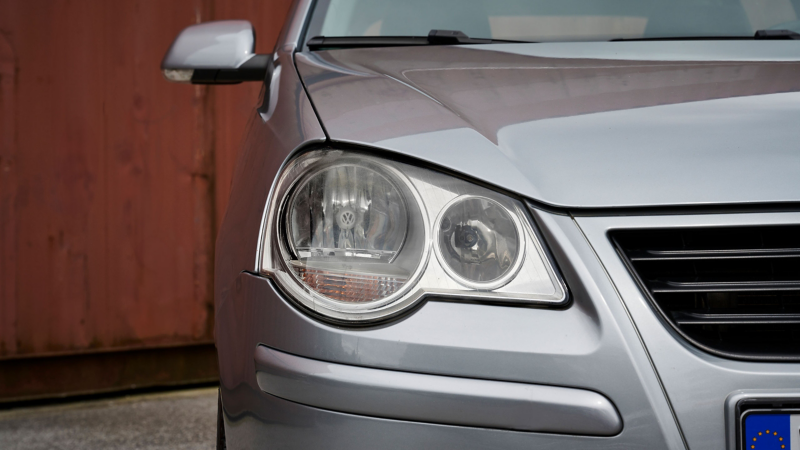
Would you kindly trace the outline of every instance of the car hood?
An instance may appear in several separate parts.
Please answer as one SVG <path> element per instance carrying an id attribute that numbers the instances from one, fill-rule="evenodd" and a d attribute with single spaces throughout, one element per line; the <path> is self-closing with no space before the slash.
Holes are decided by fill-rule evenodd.
<path id="1" fill-rule="evenodd" d="M 589 208 L 729 204 L 751 204 L 800 201 L 800 44 L 790 41 L 681 41 L 673 42 L 633 42 L 509 44 L 348 49 L 296 54 L 296 65 L 330 140 L 378 147 L 428 161 L 552 206 Z"/>

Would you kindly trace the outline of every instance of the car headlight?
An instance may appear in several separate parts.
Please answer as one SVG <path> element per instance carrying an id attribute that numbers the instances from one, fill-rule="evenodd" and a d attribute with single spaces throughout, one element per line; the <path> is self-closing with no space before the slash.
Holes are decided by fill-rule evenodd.
<path id="1" fill-rule="evenodd" d="M 353 323 L 384 319 L 402 312 L 427 295 L 497 302 L 557 305 L 567 302 L 566 287 L 548 259 L 527 212 L 520 201 L 481 186 L 431 170 L 356 152 L 333 150 L 320 150 L 305 153 L 289 162 L 280 175 L 264 216 L 260 254 L 260 273 L 270 277 L 295 301 L 324 318 Z"/>

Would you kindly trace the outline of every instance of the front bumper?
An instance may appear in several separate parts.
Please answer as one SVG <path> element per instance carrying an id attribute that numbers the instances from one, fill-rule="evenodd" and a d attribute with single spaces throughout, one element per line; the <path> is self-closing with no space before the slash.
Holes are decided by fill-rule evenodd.
<path id="1" fill-rule="evenodd" d="M 424 423 L 413 421 L 396 420 L 343 413 L 311 407 L 285 400 L 267 394 L 251 393 L 257 397 L 263 412 L 259 414 L 224 415 L 228 449 L 330 449 L 334 450 L 373 449 L 462 449 L 466 450 L 489 449 L 529 449 L 533 448 L 594 449 L 645 448 L 628 445 L 619 446 L 619 439 L 582 436 L 570 436 Z"/>
<path id="2" fill-rule="evenodd" d="M 591 448 L 706 449 L 735 448 L 734 399 L 745 396 L 796 395 L 800 369 L 797 364 L 766 364 L 726 360 L 700 352 L 671 334 L 651 310 L 608 240 L 607 231 L 613 228 L 735 223 L 799 223 L 800 214 L 574 217 L 532 211 L 569 287 L 573 301 L 569 308 L 556 310 L 428 300 L 406 317 L 389 325 L 357 329 L 336 327 L 313 320 L 284 298 L 268 279 L 245 273 L 238 275 L 230 300 L 218 308 L 218 341 L 223 399 L 230 448 L 510 448 Z M 584 412 L 607 412 L 612 404 L 622 423 L 621 431 L 609 420 L 592 423 L 581 419 Z M 557 392 L 586 394 L 603 407 L 587 408 L 585 403 L 564 404 Z M 526 397 L 513 389 L 531 386 L 536 393 Z M 497 392 L 514 392 L 505 398 Z"/>
<path id="3" fill-rule="evenodd" d="M 383 448 L 425 447 L 578 448 L 610 448 L 643 447 L 654 449 L 685 448 L 657 376 L 621 301 L 588 243 L 570 216 L 536 213 L 537 222 L 571 290 L 572 304 L 566 309 L 544 309 L 429 300 L 395 323 L 367 328 L 342 328 L 315 321 L 287 301 L 268 279 L 245 273 L 240 274 L 232 289 L 230 300 L 218 306 L 217 329 L 223 402 L 230 427 L 229 438 L 238 443 L 230 448 L 261 448 L 271 441 L 282 441 L 284 448 L 303 448 L 309 439 L 319 439 L 328 448 L 362 448 L 360 442 Z M 469 422 L 458 420 L 458 408 L 475 407 L 464 403 L 443 411 L 400 411 L 389 401 L 364 409 L 355 396 L 348 405 L 347 394 L 323 403 L 316 396 L 277 394 L 296 401 L 287 401 L 264 392 L 256 377 L 258 367 L 253 355 L 259 345 L 306 359 L 359 369 L 374 369 L 472 380 L 484 387 L 494 381 L 505 385 L 546 386 L 596 394 L 614 405 L 623 425 L 618 433 L 613 425 L 602 432 L 590 431 L 578 422 L 534 428 L 530 416 L 501 424 L 500 415 L 474 411 Z M 300 380 L 292 389 L 316 390 L 311 377 Z M 314 437 L 296 434 L 301 429 Z M 580 420 L 567 414 L 565 421 Z M 349 393 L 359 388 L 350 384 Z M 477 398 L 487 392 L 475 392 Z"/>
<path id="4" fill-rule="evenodd" d="M 255 351 L 256 376 L 261 390 L 272 395 L 295 402 L 320 408 L 362 415 L 431 423 L 526 431 L 598 436 L 613 436 L 622 430 L 622 421 L 612 403 L 602 395 L 588 390 L 498 381 L 451 377 L 367 368 L 319 361 L 289 354 L 259 344 Z"/>

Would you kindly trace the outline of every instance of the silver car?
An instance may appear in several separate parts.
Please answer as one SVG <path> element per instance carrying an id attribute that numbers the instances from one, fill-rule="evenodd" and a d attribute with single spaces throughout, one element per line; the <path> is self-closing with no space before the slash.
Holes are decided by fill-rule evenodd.
<path id="1" fill-rule="evenodd" d="M 216 245 L 216 335 L 220 373 L 218 448 L 435 449 L 800 449 L 800 40 L 800 0 L 582 0 L 551 2 L 527 0 L 297 0 L 273 54 L 255 54 L 253 27 L 246 21 L 211 22 L 186 28 L 177 38 L 161 65 L 168 80 L 197 83 L 265 83 L 236 171 L 229 205 Z"/>

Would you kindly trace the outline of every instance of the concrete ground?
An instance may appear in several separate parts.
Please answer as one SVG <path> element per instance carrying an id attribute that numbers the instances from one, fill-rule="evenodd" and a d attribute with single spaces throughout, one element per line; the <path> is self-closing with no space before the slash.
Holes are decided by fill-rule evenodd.
<path id="1" fill-rule="evenodd" d="M 165 393 L 136 395 L 115 399 L 95 400 L 56 405 L 0 410 L 0 449 L 6 450 L 27 449 L 121 449 L 214 449 L 216 441 L 217 387 L 204 389 L 180 390 Z"/>

